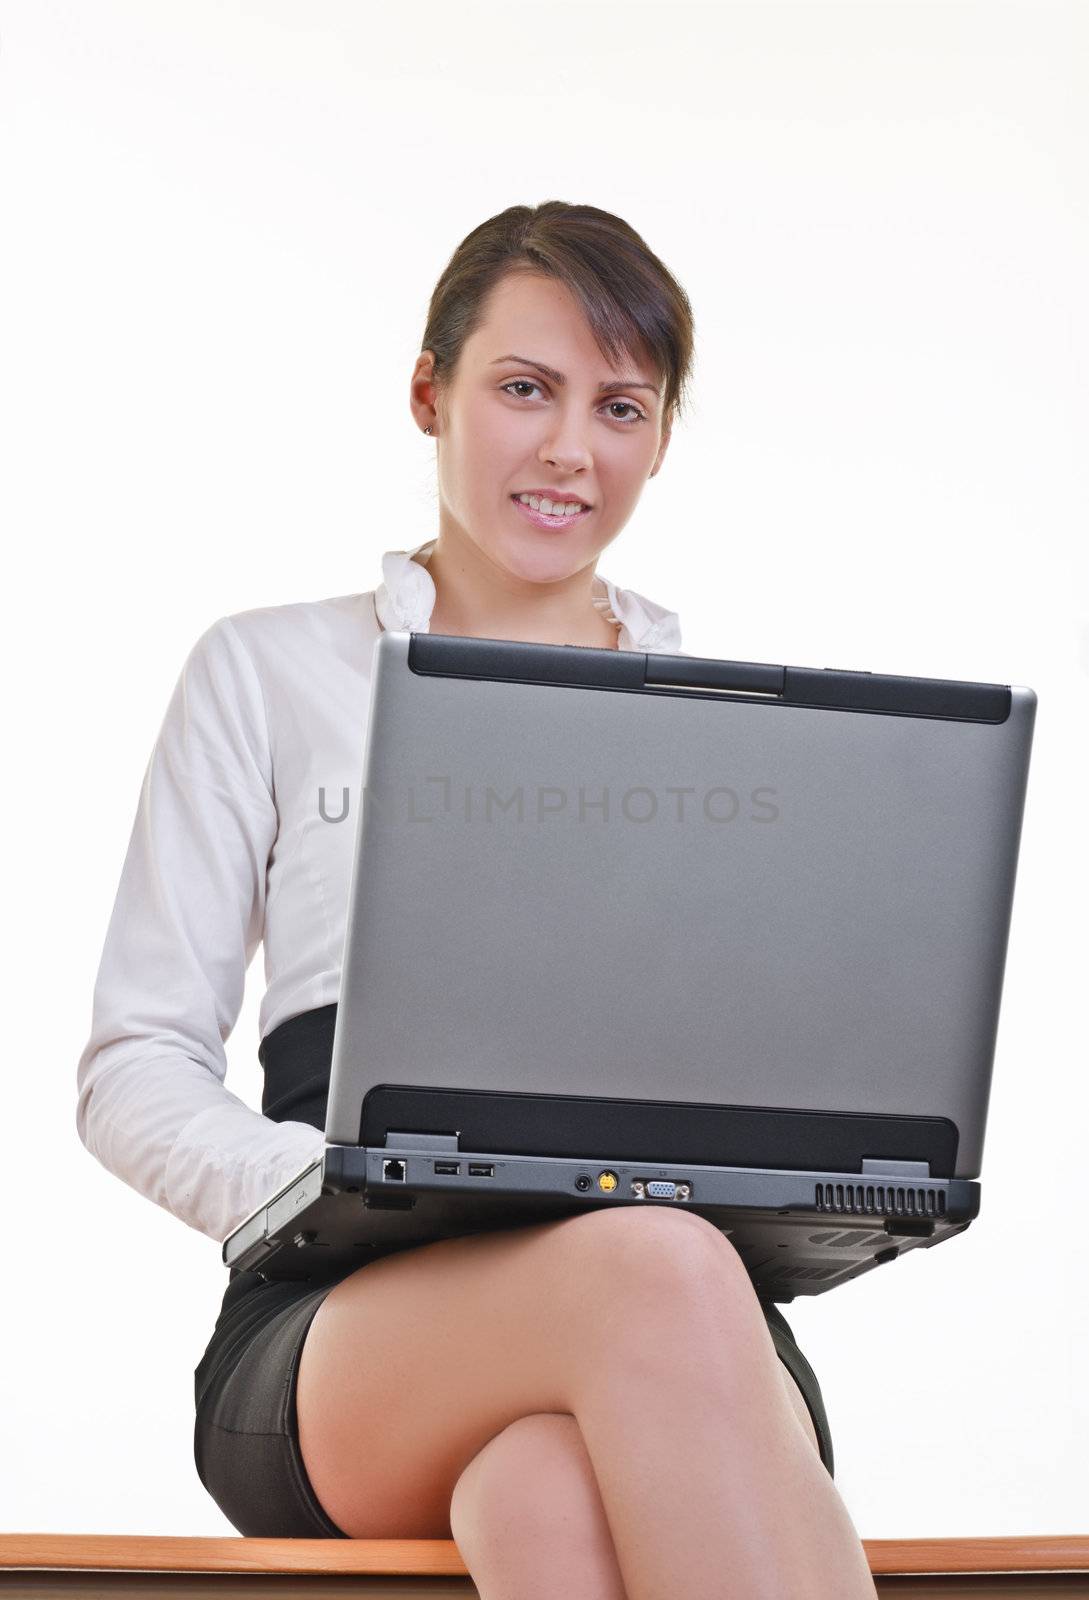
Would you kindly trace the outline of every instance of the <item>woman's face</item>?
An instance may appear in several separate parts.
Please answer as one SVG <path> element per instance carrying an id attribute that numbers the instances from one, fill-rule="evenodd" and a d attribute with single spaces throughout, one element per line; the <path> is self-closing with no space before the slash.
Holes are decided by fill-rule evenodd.
<path id="1" fill-rule="evenodd" d="M 437 419 L 432 352 L 421 353 L 412 379 L 412 409 L 422 427 L 432 422 L 437 436 L 441 535 L 451 547 L 468 538 L 491 561 L 512 575 L 534 582 L 556 582 L 592 565 L 629 520 L 646 482 L 663 461 L 669 436 L 663 433 L 659 376 L 632 358 L 611 369 L 600 352 L 578 303 L 566 286 L 540 274 L 516 270 L 500 281 L 490 297 L 484 322 L 464 345 L 452 386 L 445 392 Z M 536 526 L 512 501 L 520 491 L 558 490 L 552 498 L 586 501 L 592 510 L 554 531 Z"/>

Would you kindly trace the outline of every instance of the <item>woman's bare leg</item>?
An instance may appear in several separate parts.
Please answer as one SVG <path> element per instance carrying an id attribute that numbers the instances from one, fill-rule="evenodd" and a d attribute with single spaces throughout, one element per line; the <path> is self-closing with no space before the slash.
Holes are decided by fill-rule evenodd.
<path id="1" fill-rule="evenodd" d="M 450 1516 L 453 1536 L 483 1600 L 627 1600 L 614 1546 L 592 1466 L 577 1422 L 570 1414 L 534 1413 L 515 1421 L 488 1442 L 461 1473 L 451 1499 Z"/>
<path id="2" fill-rule="evenodd" d="M 611 1365 L 598 1350 L 575 1379 L 571 1402 L 594 1467 L 629 1600 L 651 1600 L 671 1592 L 707 1600 L 873 1600 L 876 1591 L 864 1550 L 834 1483 L 802 1432 L 783 1386 L 773 1342 L 739 1256 L 717 1230 L 704 1226 L 693 1240 L 663 1299 L 643 1314 L 658 1332 L 654 1339 L 629 1316 L 631 1338 L 617 1338 Z"/>
<path id="3" fill-rule="evenodd" d="M 452 1495 L 450 1513 L 453 1536 L 483 1600 L 614 1600 L 628 1600 L 592 1464 L 578 1424 L 570 1414 L 536 1413 L 517 1420 L 491 1439 L 461 1473 Z M 792 1376 L 780 1360 L 781 1375 L 797 1417 L 819 1460 L 819 1441 L 806 1401 Z"/>
<path id="4" fill-rule="evenodd" d="M 451 1537 L 451 1498 L 462 1472 L 492 1438 L 534 1412 L 575 1417 L 594 1470 L 628 1600 L 645 1600 L 682 1589 L 691 1600 L 792 1595 L 792 1600 L 871 1600 L 876 1592 L 847 1510 L 794 1413 L 770 1335 L 743 1266 L 723 1234 L 692 1213 L 627 1206 L 506 1232 L 441 1242 L 376 1261 L 332 1290 L 310 1326 L 299 1375 L 298 1414 L 303 1460 L 318 1497 L 338 1526 L 356 1537 Z"/>

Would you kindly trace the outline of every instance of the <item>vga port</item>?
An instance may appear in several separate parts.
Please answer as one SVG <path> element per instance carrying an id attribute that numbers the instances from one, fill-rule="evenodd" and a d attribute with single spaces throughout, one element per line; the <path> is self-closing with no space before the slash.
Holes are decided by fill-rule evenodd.
<path id="1" fill-rule="evenodd" d="M 690 1180 L 677 1180 L 653 1179 L 638 1177 L 631 1180 L 631 1193 L 635 1199 L 653 1199 L 687 1201 L 692 1197 L 692 1184 Z"/>

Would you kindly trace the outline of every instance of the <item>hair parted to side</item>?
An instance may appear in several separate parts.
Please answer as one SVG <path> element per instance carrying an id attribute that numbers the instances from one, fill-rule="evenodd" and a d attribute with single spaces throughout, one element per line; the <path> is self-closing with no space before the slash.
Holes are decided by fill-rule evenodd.
<path id="1" fill-rule="evenodd" d="M 600 349 L 614 366 L 627 354 L 649 361 L 663 387 L 663 433 L 685 411 L 694 350 L 694 322 L 691 304 L 683 288 L 627 221 L 596 207 L 549 200 L 535 207 L 512 206 L 474 228 L 456 248 L 432 292 L 421 349 L 434 352 L 434 375 L 439 396 L 452 383 L 462 348 L 483 320 L 489 295 L 498 282 L 514 271 L 534 271 L 562 281 L 578 300 Z"/>

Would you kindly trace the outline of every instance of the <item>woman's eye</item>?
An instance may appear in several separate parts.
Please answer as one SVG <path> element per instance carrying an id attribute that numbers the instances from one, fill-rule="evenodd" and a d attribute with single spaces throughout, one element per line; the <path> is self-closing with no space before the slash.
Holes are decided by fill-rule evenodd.
<path id="1" fill-rule="evenodd" d="M 609 404 L 620 406 L 631 412 L 635 413 L 636 417 L 641 420 L 646 420 L 645 415 L 639 409 L 629 402 L 616 401 Z"/>
<path id="2" fill-rule="evenodd" d="M 634 426 L 636 421 L 646 421 L 646 416 L 633 403 L 624 401 L 609 401 L 609 406 L 618 406 L 635 415 L 631 418 L 614 417 L 614 420 L 623 422 L 629 426 Z M 502 386 L 503 393 L 516 389 L 540 389 L 541 385 L 531 380 L 513 380 Z M 528 398 L 528 396 L 518 395 L 514 398 Z"/>

